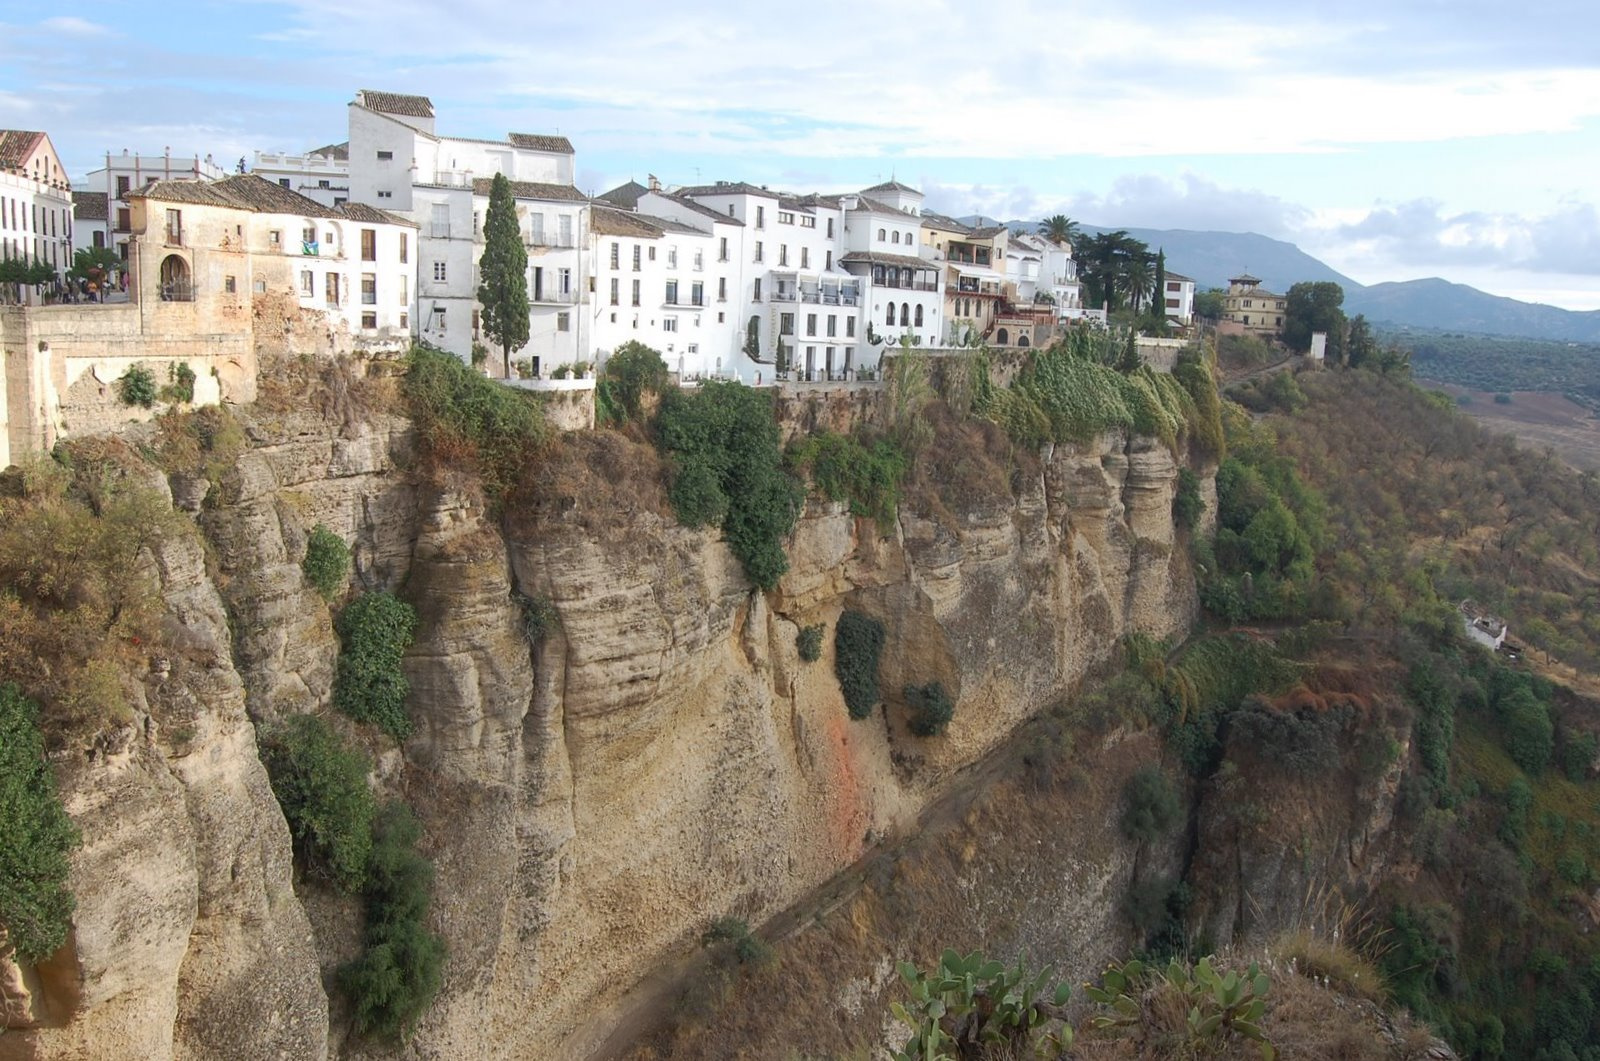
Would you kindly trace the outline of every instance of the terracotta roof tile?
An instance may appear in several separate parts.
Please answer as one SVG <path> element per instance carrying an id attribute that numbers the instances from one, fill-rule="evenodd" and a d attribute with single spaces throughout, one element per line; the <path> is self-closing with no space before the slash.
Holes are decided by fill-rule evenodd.
<path id="1" fill-rule="evenodd" d="M 418 223 L 389 212 L 358 202 L 346 202 L 336 208 L 348 219 L 360 223 L 401 225 L 413 228 L 420 228 Z"/>
<path id="2" fill-rule="evenodd" d="M 890 180 L 865 189 L 864 192 L 880 192 L 884 191 L 905 192 L 922 195 L 918 190 L 895 180 Z"/>
<path id="3" fill-rule="evenodd" d="M 233 208 L 262 213 L 294 214 L 307 217 L 342 218 L 342 213 L 254 174 L 232 176 L 216 182 L 206 182 L 195 180 L 157 180 L 130 194 L 128 198 L 139 198 Z"/>
<path id="4" fill-rule="evenodd" d="M 696 202 L 690 198 L 679 193 L 656 193 L 670 199 L 680 205 L 697 213 L 724 224 L 740 227 L 744 227 L 744 223 L 737 218 L 718 211 L 712 208 Z"/>
<path id="5" fill-rule="evenodd" d="M 508 133 L 508 141 L 513 147 L 553 153 L 574 154 L 573 146 L 568 138 L 556 135 L 517 133 Z"/>
<path id="6" fill-rule="evenodd" d="M 776 199 L 780 198 L 779 193 L 744 182 L 719 182 L 711 185 L 690 186 L 678 189 L 674 194 L 688 197 L 718 195 L 752 195 Z"/>
<path id="7" fill-rule="evenodd" d="M 623 209 L 636 209 L 639 200 L 649 189 L 635 181 L 630 181 L 602 194 L 597 198 Z"/>
<path id="8" fill-rule="evenodd" d="M 877 252 L 852 252 L 839 259 L 842 264 L 881 264 L 904 268 L 924 270 L 937 270 L 939 264 L 915 257 Z"/>
<path id="9" fill-rule="evenodd" d="M 413 117 L 431 118 L 435 116 L 431 100 L 424 96 L 394 93 L 362 89 L 357 93 L 362 104 L 368 108 L 382 113 Z"/>
<path id="10" fill-rule="evenodd" d="M 22 166 L 44 136 L 43 132 L 4 129 L 0 131 L 0 168 L 14 169 Z"/>
<path id="11" fill-rule="evenodd" d="M 327 145 L 307 151 L 308 156 L 324 157 L 339 160 L 349 160 L 349 141 L 340 143 Z"/>
<path id="12" fill-rule="evenodd" d="M 550 201 L 563 201 L 584 202 L 588 199 L 573 186 L 567 185 L 521 181 L 509 181 L 514 198 Z M 493 178 L 478 178 L 473 181 L 473 192 L 478 195 L 489 195 L 493 182 Z"/>
<path id="13" fill-rule="evenodd" d="M 83 221 L 108 220 L 108 193 L 98 192 L 76 191 L 72 193 L 73 207 L 73 215 L 76 220 Z"/>
<path id="14" fill-rule="evenodd" d="M 595 235 L 653 239 L 658 238 L 663 234 L 662 230 L 649 222 L 630 212 L 609 207 L 595 206 L 591 214 L 591 230 Z"/>

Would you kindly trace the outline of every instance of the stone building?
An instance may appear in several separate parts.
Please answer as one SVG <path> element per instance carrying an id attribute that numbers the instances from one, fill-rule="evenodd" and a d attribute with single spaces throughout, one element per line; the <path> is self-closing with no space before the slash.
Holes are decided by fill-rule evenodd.
<path id="1" fill-rule="evenodd" d="M 1281 330 L 1286 304 L 1286 297 L 1261 288 L 1259 279 L 1246 273 L 1230 279 L 1228 288 L 1224 297 L 1225 306 L 1223 319 L 1241 327 L 1245 333 L 1258 335 L 1270 339 L 1276 337 Z"/>

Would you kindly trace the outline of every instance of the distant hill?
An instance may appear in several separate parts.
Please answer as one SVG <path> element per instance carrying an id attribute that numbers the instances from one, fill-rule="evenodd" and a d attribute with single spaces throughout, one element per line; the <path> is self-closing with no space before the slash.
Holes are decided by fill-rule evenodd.
<path id="1" fill-rule="evenodd" d="M 1492 295 L 1471 287 L 1436 278 L 1398 282 L 1387 282 L 1347 291 L 1345 305 L 1348 314 L 1362 313 L 1375 322 L 1451 331 L 1581 342 L 1600 342 L 1600 311 L 1579 312 Z"/>
<path id="2" fill-rule="evenodd" d="M 1266 289 L 1283 294 L 1297 281 L 1334 281 L 1346 292 L 1345 309 L 1351 315 L 1362 314 L 1375 323 L 1468 333 L 1579 342 L 1600 342 L 1600 311 L 1580 312 L 1488 294 L 1472 287 L 1436 278 L 1364 286 L 1289 243 L 1252 233 L 1128 228 L 1126 232 L 1153 248 L 1165 249 L 1168 270 L 1195 279 L 1198 288 L 1225 287 L 1228 278 L 1245 271 L 1259 278 Z M 1039 229 L 1038 222 L 1014 220 L 1003 222 L 1015 232 Z M 997 224 L 1002 222 L 976 215 L 959 219 L 970 224 Z M 1097 234 L 1111 229 L 1085 224 L 1080 227 L 1085 234 Z"/>

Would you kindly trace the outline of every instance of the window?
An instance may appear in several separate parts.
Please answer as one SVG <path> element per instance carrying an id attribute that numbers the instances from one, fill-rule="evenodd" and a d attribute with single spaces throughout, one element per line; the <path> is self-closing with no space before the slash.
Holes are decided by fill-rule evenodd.
<path id="1" fill-rule="evenodd" d="M 676 317 L 669 316 L 663 319 L 662 326 L 664 332 L 678 332 L 678 321 Z"/>
<path id="2" fill-rule="evenodd" d="M 328 306 L 335 308 L 340 305 L 340 279 L 337 273 L 330 272 L 325 275 L 325 299 Z"/>
<path id="3" fill-rule="evenodd" d="M 759 229 L 764 228 L 764 206 L 757 205 L 756 210 L 756 222 L 755 227 Z"/>
<path id="4" fill-rule="evenodd" d="M 726 302 L 727 286 L 727 280 L 724 276 L 718 279 L 718 291 L 717 300 L 720 302 Z"/>
<path id="5" fill-rule="evenodd" d="M 781 224 L 793 225 L 795 222 L 795 216 L 793 212 L 780 210 L 778 214 L 778 222 Z"/>
<path id="6" fill-rule="evenodd" d="M 667 266 L 675 270 L 678 266 L 678 256 L 676 246 L 669 246 L 667 254 Z M 654 259 L 653 248 L 652 249 L 652 261 Z"/>
<path id="7" fill-rule="evenodd" d="M 302 243 L 315 244 L 317 240 L 316 230 L 312 227 L 307 227 L 302 229 Z"/>
<path id="8" fill-rule="evenodd" d="M 788 266 L 788 255 L 787 244 L 780 244 L 779 266 Z"/>
<path id="9" fill-rule="evenodd" d="M 899 244 L 901 234 L 897 229 L 892 235 L 891 242 L 894 244 Z"/>
<path id="10" fill-rule="evenodd" d="M 434 237 L 447 239 L 450 235 L 449 208 L 447 203 L 435 203 L 431 205 L 430 226 L 430 234 Z"/>
<path id="11" fill-rule="evenodd" d="M 900 309 L 900 323 L 902 327 L 909 326 L 910 323 L 909 308 L 908 304 L 902 303 Z"/>
<path id="12" fill-rule="evenodd" d="M 656 261 L 657 249 L 654 245 L 648 248 L 648 260 L 653 262 Z"/>
<path id="13" fill-rule="evenodd" d="M 409 329 L 409 316 L 408 312 L 401 312 L 399 318 L 399 327 L 402 329 Z"/>
<path id="14" fill-rule="evenodd" d="M 636 272 L 640 271 L 642 266 L 642 249 L 639 245 L 635 245 L 632 249 L 632 270 Z"/>
<path id="15" fill-rule="evenodd" d="M 224 289 L 225 293 L 230 294 L 236 293 L 236 277 L 229 275 L 224 277 Z"/>
<path id="16" fill-rule="evenodd" d="M 315 288 L 313 271 L 305 270 L 300 273 L 300 293 L 302 297 L 313 297 Z"/>
<path id="17" fill-rule="evenodd" d="M 326 179 L 322 179 L 318 181 L 318 187 L 322 189 L 331 189 L 330 181 Z"/>
<path id="18" fill-rule="evenodd" d="M 694 253 L 693 262 L 693 269 L 700 272 L 703 268 L 703 251 L 697 248 Z"/>
<path id="19" fill-rule="evenodd" d="M 887 235 L 886 229 L 880 228 L 878 231 L 877 237 L 879 241 L 886 241 Z"/>
<path id="20" fill-rule="evenodd" d="M 641 302 L 641 281 L 637 279 L 632 281 L 632 305 L 636 307 L 640 306 Z"/>
<path id="21" fill-rule="evenodd" d="M 883 284 L 885 281 L 885 267 L 881 265 L 873 265 L 873 281 L 877 284 Z"/>
<path id="22" fill-rule="evenodd" d="M 278 183 L 279 183 L 281 187 L 288 188 L 292 187 L 290 178 L 280 178 Z"/>
<path id="23" fill-rule="evenodd" d="M 170 209 L 166 210 L 166 243 L 181 245 L 182 239 L 182 225 L 181 210 Z"/>
<path id="24" fill-rule="evenodd" d="M 893 326 L 895 322 L 895 306 L 892 302 L 888 304 L 885 317 L 885 324 L 888 326 Z"/>
<path id="25" fill-rule="evenodd" d="M 802 215 L 799 220 L 802 228 L 815 228 L 816 224 L 816 220 L 814 216 Z"/>
<path id="26" fill-rule="evenodd" d="M 377 316 L 375 312 L 363 312 L 361 318 L 361 327 L 366 330 L 374 330 L 377 326 Z"/>
<path id="27" fill-rule="evenodd" d="M 809 269 L 809 248 L 803 247 L 801 249 L 801 257 L 800 268 L 805 269 Z"/>
<path id="28" fill-rule="evenodd" d="M 530 215 L 530 242 L 535 245 L 541 245 L 545 244 L 544 227 L 544 215 L 540 212 L 535 212 Z"/>
<path id="29" fill-rule="evenodd" d="M 393 198 L 393 191 L 381 190 L 377 192 L 377 197 L 381 199 Z M 336 199 L 336 205 L 344 202 L 347 200 L 341 199 Z"/>
<path id="30" fill-rule="evenodd" d="M 846 337 L 853 338 L 856 332 L 855 325 L 855 316 L 846 317 Z"/>
<path id="31" fill-rule="evenodd" d="M 808 313 L 806 320 L 806 335 L 814 338 L 817 334 L 817 314 L 813 313 Z"/>
<path id="32" fill-rule="evenodd" d="M 762 282 L 760 278 L 754 279 L 753 298 L 754 301 L 761 301 L 761 286 Z"/>
<path id="33" fill-rule="evenodd" d="M 837 316 L 833 314 L 829 314 L 827 318 L 827 329 L 826 333 L 829 338 L 837 336 Z"/>
<path id="34" fill-rule="evenodd" d="M 117 215 L 117 232 L 127 232 L 131 230 L 131 212 L 129 208 L 118 208 Z"/>
<path id="35" fill-rule="evenodd" d="M 833 268 L 833 253 L 830 249 L 825 252 L 825 264 L 824 269 L 830 272 Z"/>
<path id="36" fill-rule="evenodd" d="M 759 263 L 763 261 L 763 245 L 761 241 L 755 241 L 754 255 L 753 258 L 754 262 Z"/>
<path id="37" fill-rule="evenodd" d="M 780 335 L 789 336 L 794 334 L 795 321 L 793 313 L 782 313 L 780 316 Z"/>
<path id="38" fill-rule="evenodd" d="M 131 177 L 123 175 L 116 177 L 117 199 L 125 199 L 128 193 L 131 189 Z"/>
<path id="39" fill-rule="evenodd" d="M 408 263 L 408 246 L 409 238 L 407 233 L 400 233 L 399 238 L 399 262 L 404 263 Z"/>
<path id="40" fill-rule="evenodd" d="M 361 277 L 361 304 L 366 305 L 377 305 L 377 290 L 376 275 L 371 273 L 363 273 Z"/>
<path id="41" fill-rule="evenodd" d="M 678 300 L 678 285 L 676 280 L 668 280 L 665 286 L 665 302 L 668 304 L 676 304 Z"/>
<path id="42" fill-rule="evenodd" d="M 269 232 L 269 244 L 274 247 L 281 245 L 281 231 L 277 230 L 273 230 Z"/>
<path id="43" fill-rule="evenodd" d="M 826 236 L 830 239 L 834 237 L 834 219 L 828 218 L 826 226 Z"/>
<path id="44" fill-rule="evenodd" d="M 725 322 L 725 313 L 719 312 L 717 315 L 717 322 L 720 324 Z"/>
<path id="45" fill-rule="evenodd" d="M 399 298 L 399 304 L 404 307 L 409 305 L 409 278 L 406 276 L 401 276 L 398 290 Z"/>
<path id="46" fill-rule="evenodd" d="M 447 273 L 446 262 L 441 260 L 433 262 L 433 279 L 437 282 L 445 282 L 447 279 Z"/>
<path id="47" fill-rule="evenodd" d="M 620 255 L 620 244 L 616 242 L 612 242 L 610 246 L 610 268 L 615 269 L 619 269 Z"/>
<path id="48" fill-rule="evenodd" d="M 558 227 L 560 238 L 560 246 L 569 247 L 573 246 L 572 229 L 572 216 L 564 214 L 558 216 Z"/>
<path id="49" fill-rule="evenodd" d="M 376 261 L 376 231 L 371 229 L 361 229 L 360 252 L 362 261 Z"/>
<path id="50" fill-rule="evenodd" d="M 704 302 L 704 284 L 701 282 L 694 282 L 691 286 L 691 304 L 697 306 L 703 306 Z"/>
<path id="51" fill-rule="evenodd" d="M 916 327 L 922 327 L 924 322 L 924 307 L 919 303 L 915 308 L 914 319 L 914 323 Z"/>
<path id="52" fill-rule="evenodd" d="M 267 290 L 267 282 L 263 279 L 256 279 L 253 284 L 253 289 L 256 294 L 265 294 Z"/>
<path id="53" fill-rule="evenodd" d="M 570 312 L 558 312 L 556 316 L 556 330 L 559 332 L 570 332 Z"/>
<path id="54" fill-rule="evenodd" d="M 392 150 L 376 150 L 376 160 L 383 161 L 393 160 L 393 154 Z"/>
<path id="55" fill-rule="evenodd" d="M 729 259 L 728 240 L 725 236 L 720 239 L 718 262 L 727 262 Z"/>
<path id="56" fill-rule="evenodd" d="M 571 268 L 562 267 L 558 269 L 558 273 L 559 293 L 563 296 L 570 296 L 572 291 L 571 278 Z"/>
<path id="57" fill-rule="evenodd" d="M 615 306 L 620 304 L 619 286 L 621 282 L 616 278 L 612 278 L 610 282 L 610 305 Z"/>

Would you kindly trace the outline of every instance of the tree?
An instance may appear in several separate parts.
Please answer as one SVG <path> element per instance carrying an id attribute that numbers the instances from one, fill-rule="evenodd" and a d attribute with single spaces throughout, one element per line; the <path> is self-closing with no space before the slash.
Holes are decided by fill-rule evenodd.
<path id="1" fill-rule="evenodd" d="M 1127 297 L 1129 307 L 1137 313 L 1150 293 L 1153 280 L 1153 271 L 1151 261 L 1146 254 L 1131 255 L 1123 264 L 1121 271 L 1121 285 Z"/>
<path id="2" fill-rule="evenodd" d="M 1345 358 L 1350 367 L 1359 367 L 1375 360 L 1379 352 L 1377 342 L 1364 315 L 1358 315 L 1350 321 L 1344 349 Z"/>
<path id="3" fill-rule="evenodd" d="M 67 885 L 70 850 L 79 843 L 79 835 L 62 806 L 37 724 L 37 710 L 15 685 L 0 685 L 0 918 L 19 957 L 26 962 L 42 960 L 54 952 L 66 939 L 75 900 Z"/>
<path id="4" fill-rule="evenodd" d="M 1150 308 L 1150 316 L 1157 334 L 1164 334 L 1167 322 L 1165 291 L 1166 287 L 1166 277 L 1164 249 L 1158 251 L 1155 261 Z"/>
<path id="5" fill-rule="evenodd" d="M 511 377 L 510 352 L 526 344 L 529 337 L 529 306 L 527 286 L 527 252 L 522 240 L 509 181 L 503 174 L 495 174 L 484 224 L 485 246 L 480 262 L 480 284 L 477 298 L 482 308 L 482 325 L 484 333 L 502 348 L 506 379 Z"/>
<path id="6" fill-rule="evenodd" d="M 1043 235 L 1053 243 L 1066 246 L 1070 249 L 1076 242 L 1080 234 L 1078 223 L 1067 216 L 1062 214 L 1057 214 L 1043 220 Z"/>
<path id="7" fill-rule="evenodd" d="M 1295 283 L 1287 292 L 1282 338 L 1291 350 L 1303 353 L 1311 348 L 1311 337 L 1314 332 L 1326 332 L 1328 336 L 1327 356 L 1338 360 L 1342 355 L 1346 319 L 1342 307 L 1344 293 L 1340 285 L 1332 281 Z"/>
<path id="8" fill-rule="evenodd" d="M 634 339 L 620 345 L 607 361 L 604 370 L 605 378 L 612 383 L 617 399 L 629 419 L 638 419 L 643 395 L 647 391 L 659 394 L 665 390 L 669 379 L 668 369 L 660 354 L 652 348 Z"/>
<path id="9" fill-rule="evenodd" d="M 77 249 L 74 255 L 72 267 L 68 275 L 75 278 L 105 280 L 120 264 L 116 255 L 107 247 L 86 247 Z"/>
<path id="10" fill-rule="evenodd" d="M 1226 293 L 1223 289 L 1211 288 L 1196 294 L 1194 301 L 1194 311 L 1197 316 L 1214 320 L 1222 318 L 1226 308 L 1225 297 Z"/>

